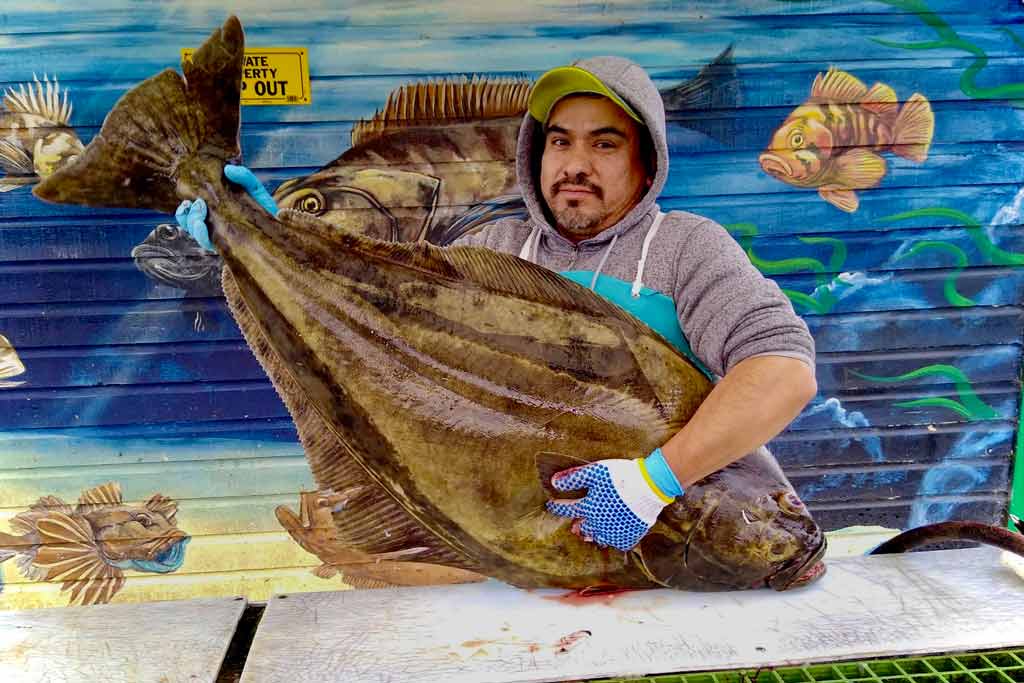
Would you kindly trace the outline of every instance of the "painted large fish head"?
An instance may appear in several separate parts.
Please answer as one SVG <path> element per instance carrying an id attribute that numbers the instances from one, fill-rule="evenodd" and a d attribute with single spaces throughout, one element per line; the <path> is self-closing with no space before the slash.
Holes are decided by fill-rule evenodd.
<path id="1" fill-rule="evenodd" d="M 175 571 L 182 565 L 189 536 L 178 528 L 175 517 L 177 509 L 176 502 L 156 493 L 142 506 L 117 503 L 90 504 L 81 510 L 93 531 L 96 544 L 104 558 L 116 567 L 154 573 L 167 573 Z"/>
<path id="2" fill-rule="evenodd" d="M 359 168 L 337 164 L 332 164 L 307 176 L 288 180 L 278 187 L 273 196 L 279 208 L 297 210 L 315 217 L 344 231 L 357 233 L 370 237 L 387 241 L 416 241 L 424 235 L 437 204 L 440 182 L 438 178 L 420 173 L 393 169 Z"/>
<path id="3" fill-rule="evenodd" d="M 833 153 L 834 141 L 832 132 L 824 122 L 819 107 L 798 107 L 774 133 L 768 147 L 759 157 L 759 163 L 765 172 L 783 182 L 799 187 L 812 187 L 819 183 Z"/>
<path id="4" fill-rule="evenodd" d="M 222 261 L 216 253 L 205 250 L 185 231 L 173 224 L 160 224 L 139 244 L 132 249 L 131 255 L 139 269 L 150 278 L 166 285 L 190 291 L 214 292 L 218 290 Z"/>
<path id="5" fill-rule="evenodd" d="M 682 500 L 666 508 L 657 525 L 641 542 L 638 551 L 646 570 L 663 586 L 685 589 L 705 589 L 711 586 L 742 588 L 770 587 L 781 590 L 809 583 L 823 574 L 825 567 L 821 560 L 825 550 L 824 534 L 800 499 L 777 470 L 777 464 L 764 452 L 756 452 L 688 488 Z"/>

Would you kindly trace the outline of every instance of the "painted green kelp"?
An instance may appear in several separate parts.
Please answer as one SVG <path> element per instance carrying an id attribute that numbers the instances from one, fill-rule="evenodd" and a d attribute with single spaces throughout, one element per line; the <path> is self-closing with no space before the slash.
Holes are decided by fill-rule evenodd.
<path id="1" fill-rule="evenodd" d="M 847 247 L 842 240 L 830 237 L 797 237 L 799 241 L 810 246 L 823 245 L 832 248 L 827 265 L 810 256 L 800 256 L 777 260 L 763 259 L 754 252 L 753 241 L 758 234 L 758 227 L 752 223 L 736 223 L 725 226 L 741 245 L 753 265 L 766 275 L 785 275 L 810 272 L 815 276 L 815 289 L 809 294 L 790 289 L 781 288 L 794 304 L 805 312 L 821 314 L 830 312 L 838 300 L 833 291 L 846 285 L 838 276 L 847 258 Z"/>
<path id="2" fill-rule="evenodd" d="M 978 87 L 976 79 L 989 63 L 988 53 L 979 46 L 962 38 L 953 28 L 930 8 L 924 0 L 878 0 L 886 4 L 904 10 L 917 16 L 919 20 L 933 30 L 937 36 L 936 40 L 913 43 L 907 43 L 875 38 L 871 39 L 876 43 L 888 47 L 910 50 L 931 50 L 954 49 L 963 51 L 975 57 L 974 61 L 965 69 L 960 79 L 960 86 L 965 95 L 973 99 L 986 99 L 1011 100 L 1015 106 L 1024 106 L 1024 82 L 1007 83 L 989 87 Z M 1024 41 L 1009 28 L 1003 26 L 1000 31 L 1008 35 L 1018 47 L 1024 45 Z"/>
<path id="3" fill-rule="evenodd" d="M 938 407 L 950 409 L 969 421 L 978 421 L 996 419 L 1000 417 L 999 413 L 979 398 L 966 374 L 957 367 L 946 364 L 932 364 L 897 376 L 889 377 L 871 375 L 851 370 L 852 375 L 873 382 L 883 384 L 902 383 L 925 377 L 942 377 L 953 382 L 956 388 L 959 400 L 942 397 L 930 397 L 895 403 L 894 405 L 904 408 L 927 407 Z"/>
<path id="4" fill-rule="evenodd" d="M 890 215 L 878 220 L 885 222 L 895 222 L 920 218 L 939 218 L 951 220 L 965 228 L 968 235 L 983 259 L 979 265 L 990 265 L 1016 267 L 1024 266 L 1024 254 L 1004 250 L 994 244 L 985 232 L 981 223 L 966 213 L 955 209 L 940 207 L 933 207 L 908 211 Z M 976 305 L 974 301 L 960 293 L 957 288 L 957 280 L 966 267 L 970 264 L 970 259 L 965 251 L 954 243 L 937 240 L 922 240 L 913 244 L 905 253 L 898 256 L 897 261 L 932 250 L 950 255 L 954 262 L 954 268 L 944 283 L 944 294 L 949 305 L 959 307 L 968 307 Z"/>

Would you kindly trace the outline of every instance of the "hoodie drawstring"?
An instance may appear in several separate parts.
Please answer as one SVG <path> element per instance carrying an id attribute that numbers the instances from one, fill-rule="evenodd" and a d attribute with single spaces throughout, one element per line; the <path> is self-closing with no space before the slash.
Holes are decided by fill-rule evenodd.
<path id="1" fill-rule="evenodd" d="M 659 227 L 666 214 L 659 211 L 653 221 L 644 239 L 636 275 L 632 285 L 631 293 L 634 298 L 638 298 L 643 285 L 642 278 L 650 245 L 657 233 Z M 541 235 L 540 225 L 534 225 L 519 252 L 519 258 L 536 263 Z M 595 290 L 599 276 L 609 256 L 617 241 L 618 233 L 612 237 L 593 275 L 590 286 L 590 290 Z"/>
<path id="2" fill-rule="evenodd" d="M 590 290 L 594 291 L 600 274 L 618 238 L 618 234 L 615 234 L 605 251 L 593 275 L 590 286 Z"/>
<path id="3" fill-rule="evenodd" d="M 645 238 L 642 247 L 641 256 L 638 265 L 637 273 L 633 283 L 631 293 L 633 298 L 638 298 L 643 284 L 642 279 L 650 244 L 652 243 L 660 225 L 666 214 L 663 212 L 659 211 L 651 225 Z"/>
<path id="4" fill-rule="evenodd" d="M 529 261 L 536 264 L 537 253 L 541 231 L 540 226 L 535 224 L 532 229 L 522 247 L 518 256 L 522 259 Z"/>

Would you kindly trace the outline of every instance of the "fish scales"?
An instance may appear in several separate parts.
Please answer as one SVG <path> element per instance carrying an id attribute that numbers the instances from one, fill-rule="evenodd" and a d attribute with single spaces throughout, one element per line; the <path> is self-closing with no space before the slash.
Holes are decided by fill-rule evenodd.
<path id="1" fill-rule="evenodd" d="M 653 362 L 678 365 L 677 376 L 698 384 L 697 371 L 667 346 L 633 341 L 635 362 L 605 369 L 619 386 L 639 387 L 641 395 L 665 400 L 662 406 L 592 384 L 596 366 L 586 354 L 576 354 L 577 367 L 553 368 L 533 351 L 546 345 L 524 330 L 517 316 L 487 316 L 494 337 L 519 348 L 514 358 L 458 336 L 459 321 L 447 326 L 446 344 L 437 344 L 434 334 L 422 334 L 421 320 L 403 300 L 402 291 L 410 276 L 404 265 L 379 255 L 381 244 L 324 230 L 318 241 L 305 236 L 302 262 L 286 263 L 267 236 L 262 254 L 249 247 L 235 264 L 230 247 L 224 257 L 233 273 L 244 271 L 259 284 L 265 300 L 251 299 L 243 286 L 243 299 L 267 327 L 272 347 L 293 350 L 287 364 L 316 368 L 317 379 L 303 381 L 304 388 L 328 401 L 343 391 L 348 401 L 332 401 L 330 422 L 368 468 L 402 482 L 402 504 L 418 518 L 431 520 L 438 535 L 456 534 L 460 546 L 480 545 L 471 553 L 511 583 L 535 583 L 520 566 L 505 565 L 523 548 L 525 530 L 508 522 L 542 506 L 546 495 L 538 483 L 533 454 L 544 451 L 640 457 L 670 436 L 695 409 L 702 394 L 657 397 L 644 376 L 645 350 L 664 353 Z M 419 283 L 429 267 L 437 298 L 453 298 L 450 309 L 466 319 L 496 306 L 493 292 L 451 270 L 451 254 L 477 254 L 476 250 L 445 251 L 422 244 L 416 250 Z M 571 315 L 606 316 L 590 322 L 610 342 L 646 333 L 595 296 L 589 308 L 573 298 L 579 312 L 562 308 L 540 312 L 537 317 L 556 320 L 559 327 L 588 328 L 564 320 Z M 532 570 L 556 577 L 568 567 L 564 556 L 582 544 L 564 532 L 551 539 L 550 548 L 536 557 Z M 504 256 L 514 268 L 532 271 L 557 289 L 566 281 L 542 269 Z M 338 342 L 321 346 L 315 357 L 293 352 L 304 347 L 298 340 L 323 338 L 329 334 Z M 309 263 L 325 263 L 340 248 L 349 258 L 311 276 Z M 499 381 L 482 370 L 497 363 L 505 371 Z M 229 244 L 235 225 L 214 224 Z M 522 274 L 498 274 L 498 281 L 523 282 Z M 598 583 L 609 570 L 603 566 L 587 583 Z M 497 448 L 510 452 L 507 458 L 492 457 Z M 505 299 L 502 308 L 515 308 L 516 299 Z M 403 244 L 395 249 L 402 255 L 411 249 Z M 454 524 L 436 525 L 438 519 L 450 520 Z M 557 403 L 543 396 L 562 397 Z"/>
<path id="2" fill-rule="evenodd" d="M 820 576 L 824 537 L 770 456 L 757 452 L 691 488 L 664 515 L 640 546 L 627 554 L 600 548 L 573 535 L 567 522 L 544 511 L 550 469 L 614 456 L 642 457 L 688 421 L 711 386 L 698 369 L 646 326 L 588 290 L 533 264 L 482 249 L 384 242 L 331 225 L 291 209 L 272 217 L 221 177 L 224 162 L 236 159 L 243 38 L 240 23 L 232 17 L 184 64 L 185 79 L 168 70 L 124 95 L 81 158 L 34 189 L 42 199 L 106 206 L 146 206 L 170 211 L 181 198 L 201 197 L 209 203 L 212 239 L 226 263 L 224 289 L 243 333 L 290 410 L 320 487 L 354 492 L 333 515 L 339 540 L 385 561 L 398 551 L 404 560 L 444 564 L 491 576 L 519 586 L 741 588 L 769 585 L 782 589 Z M 690 554 L 704 563 L 687 567 Z"/>

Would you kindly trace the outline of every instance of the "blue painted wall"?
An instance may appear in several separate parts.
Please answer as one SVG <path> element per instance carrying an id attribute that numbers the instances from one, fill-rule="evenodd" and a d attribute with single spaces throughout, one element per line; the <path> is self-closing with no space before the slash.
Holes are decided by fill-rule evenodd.
<path id="1" fill-rule="evenodd" d="M 945 519 L 1005 520 L 1019 412 L 1024 246 L 1024 14 L 1016 0 L 972 4 L 964 0 L 756 0 L 595 4 L 526 2 L 507 8 L 459 0 L 393 7 L 325 2 L 301 12 L 254 0 L 237 9 L 251 46 L 301 46 L 310 52 L 313 105 L 243 108 L 243 157 L 269 187 L 312 171 L 347 149 L 352 123 L 379 110 L 394 87 L 421 78 L 468 74 L 534 77 L 547 68 L 592 54 L 621 54 L 642 63 L 662 87 L 685 80 L 732 43 L 741 85 L 735 105 L 696 114 L 728 131 L 721 142 L 693 130 L 682 115 L 670 122 L 672 169 L 662 207 L 701 213 L 727 226 L 759 266 L 789 292 L 817 341 L 819 395 L 773 447 L 800 493 L 827 529 L 867 523 L 902 528 Z M 109 481 L 119 481 L 127 501 L 143 501 L 157 491 L 179 502 L 178 524 L 193 537 L 183 566 L 156 588 L 134 573 L 119 599 L 244 592 L 257 599 L 272 589 L 317 587 L 305 569 L 317 563 L 285 537 L 272 512 L 314 486 L 287 415 L 218 296 L 196 296 L 147 279 L 130 259 L 131 249 L 168 215 L 44 204 L 24 188 L 0 194 L 0 328 L 27 369 L 0 389 L 0 530 L 44 494 L 74 502 L 82 490 Z M 219 3 L 86 1 L 75 11 L 5 10 L 0 17 L 0 87 L 15 87 L 45 73 L 58 76 L 74 105 L 70 123 L 84 142 L 92 137 L 116 99 L 138 81 L 178 62 L 181 48 L 197 46 L 226 16 Z M 928 161 L 918 164 L 885 152 L 888 170 L 878 187 L 860 193 L 860 208 L 848 214 L 823 201 L 814 190 L 785 185 L 760 169 L 758 156 L 790 112 L 808 97 L 815 75 L 834 65 L 867 83 L 886 82 L 902 101 L 917 91 L 930 100 L 936 123 Z M 67 596 L 23 577 L 10 562 L 1 565 L 0 607 L 62 603 Z M 183 580 L 202 575 L 207 589 Z M 267 549 L 260 559 L 251 552 L 261 542 Z"/>

